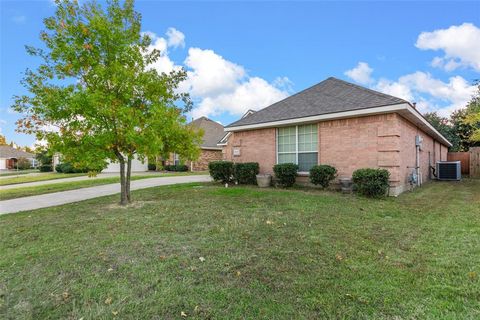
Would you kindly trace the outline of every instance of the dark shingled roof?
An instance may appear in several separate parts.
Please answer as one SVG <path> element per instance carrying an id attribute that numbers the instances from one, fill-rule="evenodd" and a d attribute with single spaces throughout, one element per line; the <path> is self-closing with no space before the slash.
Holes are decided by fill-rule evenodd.
<path id="1" fill-rule="evenodd" d="M 202 145 L 199 147 L 204 148 L 209 148 L 220 149 L 217 145 L 218 141 L 224 136 L 224 127 L 217 122 L 212 120 L 205 117 L 200 117 L 189 124 L 202 129 L 203 129 L 204 133 Z"/>
<path id="2" fill-rule="evenodd" d="M 271 105 L 235 122 L 228 125 L 227 127 L 232 127 L 264 123 L 275 121 L 306 117 L 319 115 L 377 107 L 405 103 L 409 103 L 402 99 L 388 95 L 353 84 L 336 78 L 331 77 L 313 86 Z"/>
<path id="3" fill-rule="evenodd" d="M 23 151 L 12 147 L 8 145 L 1 145 L 0 148 L 0 158 L 17 158 L 17 159 L 22 157 L 25 158 L 34 158 L 34 154 Z"/>

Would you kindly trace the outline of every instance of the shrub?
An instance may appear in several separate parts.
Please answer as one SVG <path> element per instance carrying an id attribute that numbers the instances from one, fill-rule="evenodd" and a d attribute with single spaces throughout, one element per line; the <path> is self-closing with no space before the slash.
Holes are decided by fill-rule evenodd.
<path id="1" fill-rule="evenodd" d="M 259 164 L 256 162 L 249 162 L 247 163 L 236 163 L 235 162 L 233 172 L 235 182 L 236 181 L 240 184 L 256 184 L 256 176 L 259 172 Z"/>
<path id="2" fill-rule="evenodd" d="M 148 170 L 151 171 L 155 171 L 156 169 L 156 164 L 154 163 L 148 163 Z"/>
<path id="3" fill-rule="evenodd" d="M 186 165 L 167 165 L 163 168 L 167 171 L 182 172 L 188 171 L 188 166 Z"/>
<path id="4" fill-rule="evenodd" d="M 386 195 L 389 187 L 389 180 L 390 174 L 388 170 L 384 169 L 379 169 L 366 168 L 362 169 L 359 169 L 353 172 L 352 179 L 354 186 L 355 190 L 361 194 L 370 197 L 380 197 Z"/>
<path id="5" fill-rule="evenodd" d="M 294 185 L 296 178 L 297 173 L 299 166 L 293 163 L 285 163 L 283 164 L 278 164 L 273 167 L 273 168 L 275 175 L 279 181 L 280 184 L 285 187 L 290 187 Z"/>
<path id="6" fill-rule="evenodd" d="M 41 172 L 51 172 L 53 169 L 52 165 L 48 164 L 43 164 L 39 166 L 40 173 Z"/>
<path id="7" fill-rule="evenodd" d="M 213 161 L 208 164 L 210 176 L 216 181 L 220 181 L 223 183 L 227 183 L 231 181 L 232 181 L 232 177 L 234 172 L 234 169 L 233 162 L 227 161 Z"/>
<path id="8" fill-rule="evenodd" d="M 332 180 L 335 178 L 337 171 L 335 168 L 329 165 L 316 165 L 311 168 L 309 173 L 310 175 L 310 181 L 315 185 L 319 185 L 324 188 L 327 188 Z"/>
<path id="9" fill-rule="evenodd" d="M 18 159 L 16 165 L 17 169 L 22 170 L 30 169 L 31 167 L 31 163 L 28 159 L 21 157 L 19 158 Z"/>
<path id="10" fill-rule="evenodd" d="M 85 173 L 91 171 L 87 168 L 75 168 L 71 163 L 65 162 L 66 163 L 61 163 L 55 166 L 55 170 L 60 173 Z"/>

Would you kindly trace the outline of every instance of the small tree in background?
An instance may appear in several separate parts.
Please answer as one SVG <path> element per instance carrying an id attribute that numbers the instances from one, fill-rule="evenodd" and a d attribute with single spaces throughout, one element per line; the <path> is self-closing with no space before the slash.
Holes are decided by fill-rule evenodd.
<path id="1" fill-rule="evenodd" d="M 4 135 L 0 135 L 0 145 L 7 145 L 6 139 Z"/>
<path id="2" fill-rule="evenodd" d="M 16 165 L 17 169 L 22 170 L 30 169 L 31 167 L 31 162 L 27 159 L 23 157 L 19 157 L 16 163 Z"/>
<path id="3" fill-rule="evenodd" d="M 23 83 L 30 94 L 16 97 L 13 109 L 26 115 L 16 124 L 20 132 L 36 134 L 37 139 L 47 141 L 53 152 L 60 152 L 64 160 L 79 168 L 92 168 L 99 171 L 111 161 L 120 163 L 121 205 L 131 201 L 130 188 L 131 166 L 134 157 L 144 160 L 149 157 L 174 152 L 179 153 L 182 158 L 192 160 L 198 157 L 201 138 L 198 132 L 186 125 L 185 113 L 192 107 L 188 94 L 178 92 L 179 83 L 186 79 L 186 71 L 177 69 L 168 74 L 160 74 L 150 66 L 161 56 L 159 50 L 148 50 L 152 40 L 146 35 L 141 34 L 141 15 L 134 10 L 134 0 L 127 0 L 122 4 L 117 0 L 110 0 L 106 10 L 94 2 L 87 2 L 81 6 L 75 1 L 57 1 L 56 14 L 44 20 L 46 31 L 42 31 L 40 36 L 47 49 L 27 47 L 27 52 L 44 60 L 35 71 L 27 70 Z"/>
<path id="4" fill-rule="evenodd" d="M 477 91 L 470 101 L 467 106 L 467 113 L 465 117 L 465 123 L 472 127 L 472 133 L 469 140 L 477 146 L 480 145 L 480 83 L 477 81 Z"/>

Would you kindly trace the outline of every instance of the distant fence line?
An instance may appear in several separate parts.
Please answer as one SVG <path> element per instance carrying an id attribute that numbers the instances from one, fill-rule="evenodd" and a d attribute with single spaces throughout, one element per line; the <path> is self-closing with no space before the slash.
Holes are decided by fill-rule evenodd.
<path id="1" fill-rule="evenodd" d="M 447 161 L 461 161 L 461 171 L 462 175 L 468 175 L 475 178 L 480 178 L 480 147 L 473 147 L 467 152 L 449 152 L 447 155 Z"/>

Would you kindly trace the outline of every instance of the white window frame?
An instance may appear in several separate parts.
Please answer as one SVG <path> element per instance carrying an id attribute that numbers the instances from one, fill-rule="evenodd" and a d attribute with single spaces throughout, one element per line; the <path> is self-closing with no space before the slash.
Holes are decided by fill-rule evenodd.
<path id="1" fill-rule="evenodd" d="M 298 157 L 299 153 L 317 153 L 317 165 L 318 163 L 319 156 L 318 145 L 318 124 L 316 124 L 317 128 L 317 150 L 315 151 L 299 151 L 299 140 L 298 127 L 300 126 L 311 125 L 313 124 L 303 124 L 299 125 L 283 127 L 280 127 L 276 128 L 276 164 L 279 164 L 279 154 L 290 154 L 295 153 L 295 162 L 298 166 Z M 279 152 L 279 130 L 282 128 L 287 128 L 290 127 L 295 127 L 295 152 Z M 299 173 L 304 174 L 309 172 L 302 171 L 299 171 Z"/>

